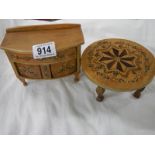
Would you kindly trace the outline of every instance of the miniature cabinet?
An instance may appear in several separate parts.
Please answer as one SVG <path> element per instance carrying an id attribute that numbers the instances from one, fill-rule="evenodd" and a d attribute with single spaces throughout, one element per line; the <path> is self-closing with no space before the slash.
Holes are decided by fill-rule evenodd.
<path id="1" fill-rule="evenodd" d="M 81 46 L 84 42 L 83 34 L 81 28 L 80 24 L 54 24 L 52 25 L 44 25 L 26 26 L 11 28 L 7 29 L 5 37 L 0 46 L 5 52 L 11 64 L 18 79 L 25 85 L 27 85 L 26 79 L 53 79 L 62 77 L 73 74 L 75 75 L 75 80 L 78 81 L 80 77 L 80 68 L 81 50 Z M 33 59 L 32 52 L 32 46 L 36 44 L 46 43 L 47 42 L 54 41 L 56 46 L 57 56 L 48 58 L 40 59 Z"/>

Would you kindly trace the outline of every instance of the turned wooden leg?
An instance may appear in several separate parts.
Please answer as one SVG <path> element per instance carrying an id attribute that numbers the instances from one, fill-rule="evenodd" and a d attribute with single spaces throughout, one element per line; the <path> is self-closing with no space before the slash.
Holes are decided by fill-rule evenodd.
<path id="1" fill-rule="evenodd" d="M 96 99 L 96 100 L 100 102 L 103 101 L 104 97 L 103 94 L 105 91 L 105 89 L 99 86 L 96 88 L 97 95 L 98 95 Z"/>
<path id="2" fill-rule="evenodd" d="M 28 85 L 24 78 L 18 77 L 21 82 L 22 82 L 24 86 L 27 86 Z"/>
<path id="3" fill-rule="evenodd" d="M 75 75 L 74 81 L 77 82 L 80 80 L 80 72 L 76 72 Z"/>
<path id="4" fill-rule="evenodd" d="M 134 92 L 133 95 L 135 98 L 140 98 L 141 94 L 141 93 L 145 88 L 146 87 L 139 89 Z"/>

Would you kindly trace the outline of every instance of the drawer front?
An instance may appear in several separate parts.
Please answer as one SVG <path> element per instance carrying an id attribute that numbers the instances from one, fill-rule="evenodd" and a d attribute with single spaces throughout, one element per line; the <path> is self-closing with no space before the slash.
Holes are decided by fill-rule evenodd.
<path id="1" fill-rule="evenodd" d="M 17 63 L 15 63 L 16 68 L 20 76 L 27 78 L 36 79 L 41 79 L 42 78 L 40 68 L 39 66 L 29 65 Z"/>
<path id="2" fill-rule="evenodd" d="M 33 63 L 38 64 L 44 63 L 47 64 L 45 63 L 49 64 L 59 62 L 70 59 L 75 59 L 77 54 L 76 53 L 76 48 L 71 48 L 66 50 L 60 51 L 57 52 L 57 56 L 55 57 L 40 59 L 33 59 L 32 54 L 23 54 L 7 52 L 7 54 L 10 58 L 12 61 L 17 62 L 24 63 L 35 64 Z"/>
<path id="3" fill-rule="evenodd" d="M 77 63 L 76 59 L 71 60 L 58 63 L 51 65 L 51 69 L 53 77 L 56 78 L 66 76 L 71 74 L 77 71 Z"/>
<path id="4" fill-rule="evenodd" d="M 57 78 L 69 75 L 77 71 L 77 60 L 75 59 L 71 60 L 58 63 L 45 65 L 30 65 L 18 63 L 14 63 L 16 67 L 16 69 L 19 75 L 25 78 L 34 79 L 48 79 Z"/>
<path id="5" fill-rule="evenodd" d="M 50 65 L 41 65 L 40 68 L 41 68 L 42 78 L 45 79 L 51 79 L 52 77 L 51 70 L 50 69 Z"/>

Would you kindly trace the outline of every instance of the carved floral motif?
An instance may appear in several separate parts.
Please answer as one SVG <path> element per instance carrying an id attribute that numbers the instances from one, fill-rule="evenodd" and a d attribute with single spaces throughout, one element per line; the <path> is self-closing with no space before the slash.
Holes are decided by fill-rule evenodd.
<path id="1" fill-rule="evenodd" d="M 28 65 L 16 63 L 17 69 L 20 75 L 24 77 L 33 78 L 40 79 L 41 77 L 39 66 Z"/>
<path id="2" fill-rule="evenodd" d="M 125 68 L 131 67 L 135 67 L 135 66 L 134 62 L 135 58 L 134 56 L 129 56 L 126 50 L 125 49 L 122 51 L 117 50 L 116 48 L 112 48 L 110 51 L 101 53 L 104 55 L 99 59 L 99 62 L 106 64 L 107 68 L 110 70 L 116 71 L 117 70 L 121 72 L 123 72 L 127 69 Z"/>
<path id="3" fill-rule="evenodd" d="M 106 80 L 110 79 L 110 80 L 119 82 L 128 83 L 133 83 L 139 81 L 143 76 L 145 74 L 149 71 L 150 67 L 149 59 L 148 56 L 143 50 L 140 46 L 137 46 L 132 43 L 130 43 L 122 41 L 117 41 L 112 43 L 109 41 L 103 41 L 105 40 L 94 43 L 89 50 L 89 51 L 87 55 L 88 63 L 88 67 L 94 72 L 95 72 L 96 76 L 101 77 Z"/>

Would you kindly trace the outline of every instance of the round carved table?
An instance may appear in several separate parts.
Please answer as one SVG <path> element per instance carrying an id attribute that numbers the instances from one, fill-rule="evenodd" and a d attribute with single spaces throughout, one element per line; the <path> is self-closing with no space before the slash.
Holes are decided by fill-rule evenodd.
<path id="1" fill-rule="evenodd" d="M 136 90 L 133 95 L 134 97 L 139 98 L 141 95 L 141 93 L 148 84 L 150 83 L 154 76 L 155 72 L 155 59 L 151 52 L 141 45 L 135 42 L 123 39 L 104 39 L 106 40 L 101 40 L 94 43 L 87 47 L 84 52 L 82 56 L 82 67 L 84 72 L 91 81 L 98 85 L 96 91 L 98 95 L 96 99 L 101 102 L 104 98 L 103 94 L 105 91 L 105 89 L 109 89 L 117 91 L 131 91 Z"/>

